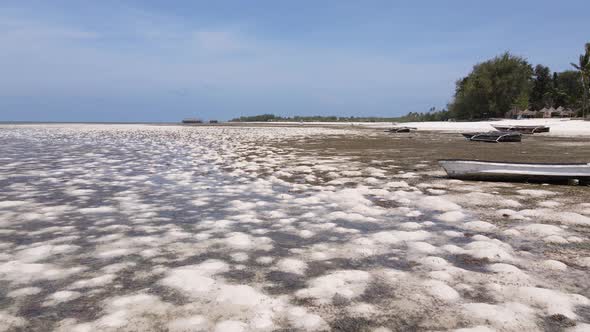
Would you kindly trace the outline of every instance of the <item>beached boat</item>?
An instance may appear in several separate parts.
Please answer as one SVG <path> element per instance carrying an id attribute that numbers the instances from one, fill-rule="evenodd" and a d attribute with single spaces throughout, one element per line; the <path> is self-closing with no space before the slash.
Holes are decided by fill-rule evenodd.
<path id="1" fill-rule="evenodd" d="M 385 132 L 394 133 L 408 133 L 413 130 L 415 130 L 418 128 L 410 127 L 396 127 L 385 130 Z"/>
<path id="2" fill-rule="evenodd" d="M 439 164 L 444 168 L 449 177 L 458 179 L 477 180 L 508 181 L 552 182 L 566 182 L 569 180 L 578 180 L 583 184 L 590 184 L 590 163 L 525 163 L 486 161 L 472 160 L 461 160 L 451 159 L 449 160 L 439 160 Z"/>
<path id="3" fill-rule="evenodd" d="M 521 142 L 522 134 L 517 132 L 490 131 L 491 132 L 461 133 L 464 137 L 471 141 L 492 142 L 492 143 L 505 142 Z"/>
<path id="4" fill-rule="evenodd" d="M 524 134 L 529 134 L 549 132 L 550 131 L 550 127 L 545 126 L 541 125 L 537 126 L 512 125 L 491 125 L 491 126 L 500 131 L 507 131 L 516 132 Z"/>

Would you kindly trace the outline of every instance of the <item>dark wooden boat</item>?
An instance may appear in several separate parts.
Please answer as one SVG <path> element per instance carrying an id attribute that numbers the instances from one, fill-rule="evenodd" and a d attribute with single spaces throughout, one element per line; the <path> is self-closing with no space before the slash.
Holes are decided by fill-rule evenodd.
<path id="1" fill-rule="evenodd" d="M 555 183 L 562 182 L 567 182 L 570 180 L 579 180 L 580 184 L 590 184 L 590 163 L 526 163 L 466 160 L 448 159 L 450 160 L 439 160 L 439 164 L 444 168 L 449 177 L 458 179 L 475 180 L 508 181 L 551 182 Z"/>
<path id="2" fill-rule="evenodd" d="M 491 125 L 491 126 L 500 131 L 505 131 L 516 132 L 524 134 L 529 134 L 549 132 L 550 131 L 550 127 L 544 126 L 543 125 L 537 126 L 532 126 L 512 125 Z"/>
<path id="3" fill-rule="evenodd" d="M 502 142 L 521 142 L 522 134 L 517 132 L 490 131 L 491 132 L 461 133 L 464 137 L 471 141 L 476 141 L 497 143 Z"/>
<path id="4" fill-rule="evenodd" d="M 394 133 L 408 133 L 413 130 L 415 130 L 418 128 L 410 127 L 396 127 L 392 128 L 385 130 L 385 132 Z"/>

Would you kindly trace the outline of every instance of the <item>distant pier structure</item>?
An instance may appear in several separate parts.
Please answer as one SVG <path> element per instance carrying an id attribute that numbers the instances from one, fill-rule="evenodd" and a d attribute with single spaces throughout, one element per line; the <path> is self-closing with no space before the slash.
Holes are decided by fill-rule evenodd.
<path id="1" fill-rule="evenodd" d="M 197 118 L 186 118 L 182 120 L 183 125 L 184 124 L 198 124 L 203 123 L 203 121 Z"/>

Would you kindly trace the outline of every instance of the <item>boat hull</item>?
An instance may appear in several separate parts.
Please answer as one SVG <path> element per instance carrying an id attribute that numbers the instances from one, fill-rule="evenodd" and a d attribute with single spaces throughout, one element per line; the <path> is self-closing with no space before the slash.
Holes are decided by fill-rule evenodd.
<path id="1" fill-rule="evenodd" d="M 408 127 L 393 127 L 395 128 L 391 128 L 384 131 L 386 132 L 393 133 L 408 133 L 412 131 L 412 130 L 416 130 L 418 128 Z"/>
<path id="2" fill-rule="evenodd" d="M 462 135 L 466 138 L 471 141 L 476 141 L 497 143 L 502 142 L 521 142 L 523 136 L 519 133 L 511 132 L 489 132 L 485 133 L 463 133 Z"/>
<path id="3" fill-rule="evenodd" d="M 550 131 L 550 127 L 544 126 L 519 126 L 499 125 L 491 125 L 496 129 L 502 131 L 517 132 L 523 134 L 545 133 Z"/>
<path id="4" fill-rule="evenodd" d="M 440 160 L 439 163 L 445 170 L 449 177 L 458 179 L 473 180 L 531 182 L 566 182 L 576 179 L 585 184 L 590 183 L 590 164 L 586 163 L 566 164 L 522 163 L 512 163 L 468 160 Z"/>

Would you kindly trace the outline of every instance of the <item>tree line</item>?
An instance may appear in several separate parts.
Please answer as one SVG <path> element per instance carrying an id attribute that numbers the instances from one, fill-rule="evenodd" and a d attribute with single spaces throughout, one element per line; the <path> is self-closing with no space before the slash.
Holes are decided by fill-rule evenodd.
<path id="1" fill-rule="evenodd" d="M 273 114 L 259 114 L 261 115 L 247 116 L 243 116 L 230 120 L 230 122 L 391 122 L 400 121 L 401 117 L 366 117 L 344 116 L 322 116 L 318 115 L 314 116 L 297 116 L 289 117 L 277 116 Z"/>
<path id="2" fill-rule="evenodd" d="M 463 120 L 467 120 L 497 117 L 503 117 L 505 113 L 514 108 L 522 110 L 528 109 L 537 110 L 547 107 L 561 107 L 578 110 L 580 116 L 586 115 L 588 106 L 588 92 L 590 77 L 590 43 L 586 43 L 585 48 L 585 53 L 579 56 L 579 62 L 571 64 L 573 69 L 552 73 L 549 67 L 540 64 L 533 67 L 525 58 L 513 55 L 507 52 L 490 60 L 477 64 L 467 76 L 457 81 L 454 98 L 448 106 L 449 117 Z"/>

